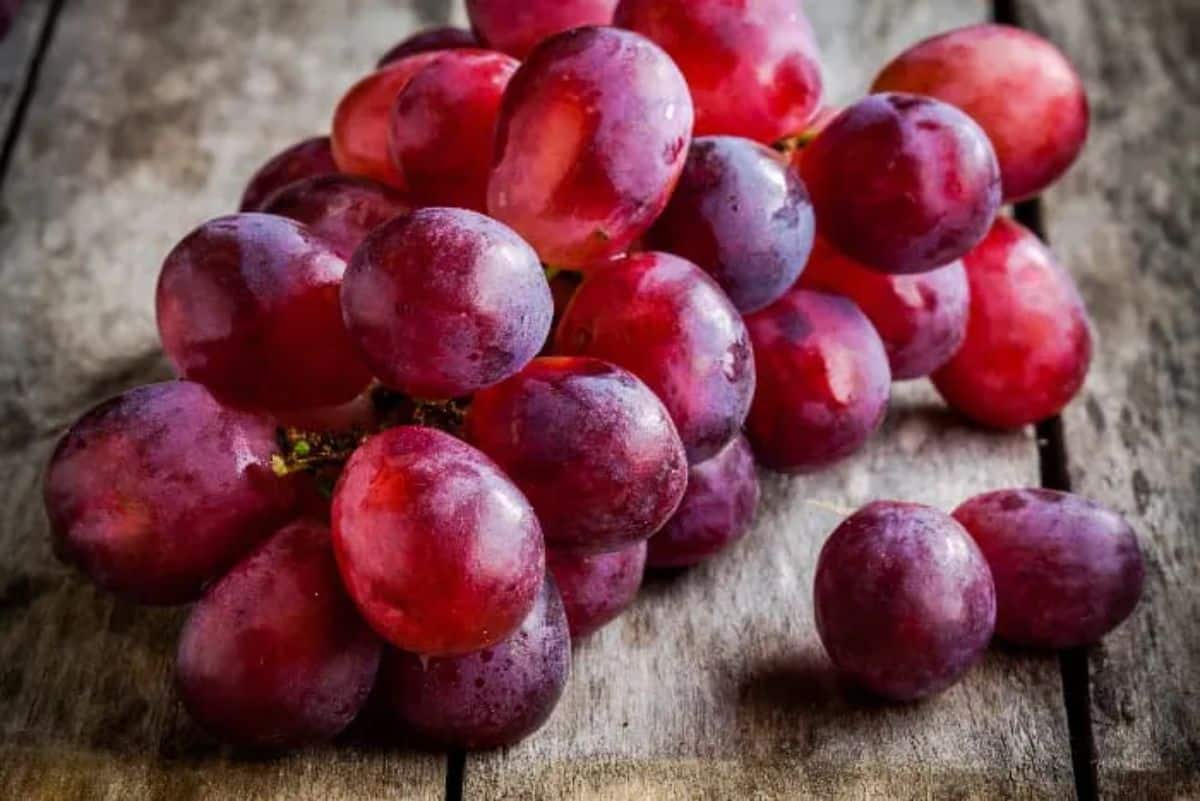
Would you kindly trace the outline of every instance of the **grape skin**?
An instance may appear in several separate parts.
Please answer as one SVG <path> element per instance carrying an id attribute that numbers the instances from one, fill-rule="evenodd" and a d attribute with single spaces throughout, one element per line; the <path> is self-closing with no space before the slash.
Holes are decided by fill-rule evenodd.
<path id="1" fill-rule="evenodd" d="M 98 405 L 73 424 L 57 445 L 47 468 L 43 489 L 56 551 L 64 561 L 75 564 L 103 589 L 138 603 L 169 605 L 196 599 L 207 582 L 217 577 L 286 518 L 296 498 L 292 482 L 275 476 L 270 461 L 277 448 L 274 425 L 267 417 L 223 407 L 201 385 L 180 380 L 139 387 Z"/>
<path id="2" fill-rule="evenodd" d="M 425 52 L 469 48 L 476 49 L 480 47 L 479 42 L 471 32 L 458 27 L 449 26 L 424 30 L 403 40 L 382 56 L 377 65 L 378 70 L 409 56 Z"/>
<path id="3" fill-rule="evenodd" d="M 385 222 L 413 208 L 404 195 L 385 185 L 365 179 L 342 175 L 326 175 L 295 182 L 273 194 L 263 205 L 263 212 L 289 218 L 304 224 L 314 233 L 324 239 L 343 260 L 349 260 L 360 243 L 370 232 Z"/>
<path id="4" fill-rule="evenodd" d="M 327 741 L 347 727 L 363 706 L 374 683 L 383 645 L 361 618 L 343 590 L 331 546 L 329 528 L 319 523 L 303 520 L 279 530 L 210 589 L 190 613 L 180 636 L 176 665 L 176 683 L 185 708 L 202 727 L 223 742 L 260 749 L 298 747 Z"/>
<path id="5" fill-rule="evenodd" d="M 376 376 L 387 385 L 419 399 L 447 399 L 467 395 L 517 373 L 537 354 L 548 335 L 553 314 L 553 304 L 546 278 L 534 252 L 511 229 L 487 217 L 464 209 L 425 208 L 381 226 L 365 240 L 351 261 L 345 277 L 341 299 L 346 324 Z"/>
<path id="6" fill-rule="evenodd" d="M 467 0 L 466 8 L 475 35 L 489 47 L 502 51 L 520 59 L 525 59 L 537 44 L 552 36 L 578 27 L 611 25 L 617 0 Z"/>
<path id="7" fill-rule="evenodd" d="M 614 550 L 647 538 L 668 521 L 682 499 L 687 483 L 687 456 L 668 412 L 656 395 L 630 372 L 597 359 L 573 357 L 539 357 L 516 376 L 476 394 L 465 418 L 466 439 L 498 463 L 534 506 L 549 546 L 592 552 Z"/>
<path id="8" fill-rule="evenodd" d="M 953 512 L 955 518 L 968 530 L 987 560 L 995 580 L 998 607 L 996 635 L 1017 645 L 1056 649 L 1093 645 L 1130 615 L 1141 596 L 1146 573 L 1135 533 L 1122 517 L 1099 504 L 1070 493 L 1039 489 L 1014 489 L 989 492 L 970 499 Z"/>
<path id="9" fill-rule="evenodd" d="M 726 296 L 708 275 L 686 260 L 664 253 L 646 252 L 617 259 L 589 275 L 577 291 L 556 331 L 556 352 L 567 355 L 588 355 L 621 366 L 640 378 L 659 396 L 671 415 L 693 465 L 714 455 L 740 431 L 754 395 L 755 367 L 746 326 Z"/>
<path id="10" fill-rule="evenodd" d="M 544 544 L 537 517 L 526 499 L 493 462 L 477 450 L 439 430 L 403 425 L 369 438 L 349 460 L 335 490 L 332 512 L 335 553 L 347 590 L 370 625 L 389 643 L 404 650 L 425 655 L 463 654 L 496 644 L 516 630 L 533 605 L 544 575 Z"/>
<path id="11" fill-rule="evenodd" d="M 714 277 L 741 313 L 749 314 L 774 302 L 796 281 L 808 258 L 812 246 L 815 224 L 812 207 L 802 180 L 778 153 L 750 140 L 735 137 L 717 136 L 694 139 L 681 178 L 668 206 L 646 238 L 653 249 L 670 252 L 692 261 Z"/>
<path id="12" fill-rule="evenodd" d="M 587 554 L 576 551 L 551 549 L 547 553 L 547 568 L 552 573 L 561 593 L 572 640 L 577 641 L 590 635 L 615 619 L 633 603 L 642 582 L 647 553 L 647 541 L 641 541 L 607 553 Z"/>
<path id="13" fill-rule="evenodd" d="M 302 141 L 284 150 L 265 163 L 253 176 L 244 191 L 239 210 L 243 212 L 261 211 L 264 203 L 276 192 L 296 181 L 323 175 L 336 174 L 338 169 L 333 157 L 331 141 L 326 135 Z"/>
<path id="14" fill-rule="evenodd" d="M 987 563 L 965 530 L 953 518 L 938 510 L 917 504 L 879 501 L 869 504 L 844 521 L 827 540 L 819 556 L 814 583 L 814 606 L 819 637 L 835 666 L 862 688 L 888 699 L 910 702 L 948 688 L 981 658 L 993 634 L 996 615 L 996 594 Z"/>

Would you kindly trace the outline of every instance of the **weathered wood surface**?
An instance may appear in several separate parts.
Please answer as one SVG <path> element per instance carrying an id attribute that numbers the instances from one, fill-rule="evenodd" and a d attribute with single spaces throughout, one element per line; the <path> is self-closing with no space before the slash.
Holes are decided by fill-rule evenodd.
<path id="1" fill-rule="evenodd" d="M 7 38 L 0 42 L 0 144 L 7 139 L 12 128 L 22 92 L 28 83 L 39 41 L 50 19 L 52 0 L 25 0 L 8 33 Z"/>
<path id="2" fill-rule="evenodd" d="M 1092 706 L 1100 797 L 1114 800 L 1200 799 L 1200 373 L 1200 187 L 1200 59 L 1200 4 L 1187 0 L 1056 0 L 1052 2 L 1020 2 L 1022 21 L 1053 38 L 1072 55 L 1089 86 L 1094 113 L 1093 136 L 1079 165 L 1043 202 L 1048 239 L 1078 279 L 1093 314 L 1099 345 L 1085 393 L 1064 415 L 1065 444 L 1073 489 L 1118 507 L 1138 529 L 1149 566 L 1145 599 L 1130 621 L 1090 652 Z"/>
<path id="3" fill-rule="evenodd" d="M 766 477 L 765 500 L 759 523 L 746 542 L 709 565 L 678 576 L 650 581 L 635 609 L 578 649 L 571 684 L 552 721 L 541 734 L 507 753 L 467 757 L 465 799 L 779 799 L 1072 798 L 1074 787 L 1058 663 L 1054 657 L 991 651 L 983 664 L 947 694 L 916 705 L 886 706 L 863 701 L 839 687 L 818 641 L 811 606 L 812 575 L 819 548 L 843 516 L 827 506 L 853 508 L 875 498 L 911 499 L 950 508 L 976 492 L 999 486 L 1038 484 L 1037 450 L 1030 434 L 995 435 L 969 427 L 948 412 L 925 384 L 901 388 L 885 430 L 862 455 L 834 471 L 807 478 Z M 821 39 L 832 99 L 842 102 L 862 93 L 879 66 L 905 46 L 932 32 L 987 18 L 989 5 L 958 0 L 807 2 Z"/>

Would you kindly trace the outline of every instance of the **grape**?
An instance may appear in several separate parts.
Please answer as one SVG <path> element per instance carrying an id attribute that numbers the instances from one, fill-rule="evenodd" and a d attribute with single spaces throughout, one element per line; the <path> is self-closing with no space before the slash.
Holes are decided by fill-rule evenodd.
<path id="1" fill-rule="evenodd" d="M 1060 649 L 1094 644 L 1129 616 L 1141 596 L 1144 580 L 1143 561 L 1134 532 L 1123 518 L 1100 504 L 1070 493 L 1037 489 L 993 491 L 970 499 L 952 513 L 977 542 L 994 576 L 998 606 L 996 635 L 1018 645 Z"/>
<path id="2" fill-rule="evenodd" d="M 965 269 L 960 261 L 926 272 L 913 275 L 885 274 L 868 268 L 843 255 L 818 237 L 800 282 L 801 287 L 840 294 L 854 301 L 871 321 L 882 339 L 887 352 L 893 380 L 908 380 L 929 375 L 947 362 L 965 339 L 969 312 L 969 291 Z"/>
<path id="3" fill-rule="evenodd" d="M 665 206 L 683 168 L 693 120 L 692 102 L 682 75 L 658 46 L 635 34 L 610 28 L 585 28 L 558 35 L 538 47 L 511 80 L 502 104 L 496 143 L 496 155 L 488 189 L 488 212 L 526 237 L 546 264 L 577 269 L 622 253 L 649 228 Z"/>
<path id="4" fill-rule="evenodd" d="M 671 55 L 686 76 L 696 107 L 696 135 L 722 134 L 741 136 L 769 144 L 782 137 L 802 131 L 820 104 L 822 83 L 813 31 L 797 0 L 622 0 L 616 11 L 615 24 L 634 30 L 657 42 Z"/>
<path id="5" fill-rule="evenodd" d="M 355 427 L 368 430 L 378 426 L 381 420 L 378 410 L 369 392 L 341 405 L 281 411 L 272 415 L 280 426 L 296 428 L 304 431 L 331 432 L 345 431 Z"/>
<path id="6" fill-rule="evenodd" d="M 889 399 L 891 375 L 884 346 L 872 324 L 853 302 L 841 297 L 797 288 L 766 309 L 747 318 L 759 383 L 747 423 L 747 432 L 757 458 L 766 466 L 780 472 L 803 473 L 821 469 L 859 450 L 883 420 Z"/>
<path id="7" fill-rule="evenodd" d="M 399 189 L 405 189 L 405 182 L 390 153 L 388 141 L 392 110 L 398 96 L 415 74 L 442 56 L 444 51 L 428 51 L 415 54 L 391 63 L 359 80 L 340 101 L 336 109 L 332 125 L 332 147 L 335 160 L 341 172 L 369 178 Z"/>
<path id="8" fill-rule="evenodd" d="M 330 137 L 323 136 L 309 139 L 296 144 L 278 154 L 261 167 L 252 178 L 245 190 L 241 201 L 240 210 L 244 212 L 261 211 L 265 201 L 277 191 L 296 181 L 318 176 L 338 173 L 338 169 L 333 157 Z"/>
<path id="9" fill-rule="evenodd" d="M 1063 174 L 1082 150 L 1089 127 L 1089 106 L 1081 79 L 1066 57 L 1048 41 L 1028 31 L 1004 25 L 982 24 L 962 28 L 919 42 L 890 63 L 875 80 L 873 91 L 899 91 L 930 96 L 961 108 L 981 126 L 994 145 L 1002 176 L 1004 200 L 1009 203 L 1036 195 Z"/>
<path id="10" fill-rule="evenodd" d="M 342 301 L 346 322 L 376 375 L 387 385 L 418 398 L 454 398 L 496 383 L 518 372 L 536 355 L 547 337 L 553 313 L 552 298 L 537 256 L 511 229 L 482 215 L 463 209 L 425 208 L 385 224 L 366 239 L 353 258 L 345 278 Z"/>
<path id="11" fill-rule="evenodd" d="M 667 410 L 653 392 L 630 372 L 597 359 L 573 357 L 537 358 L 516 376 L 476 394 L 464 421 L 467 439 L 498 463 L 534 506 L 549 546 L 596 552 L 616 549 L 649 537 L 669 519 L 679 504 L 688 482 L 685 451 Z"/>
<path id="12" fill-rule="evenodd" d="M 1054 416 L 1074 397 L 1084 382 L 1091 359 L 1092 343 L 1087 313 L 1070 274 L 1063 269 L 1033 233 L 1007 218 L 999 218 L 985 240 L 964 259 L 970 291 L 970 314 L 965 340 L 952 359 L 932 376 L 937 389 L 951 406 L 979 423 L 1002 428 L 1021 426 Z"/>
<path id="13" fill-rule="evenodd" d="M 871 268 L 890 273 L 916 273 L 933 269 L 959 259 L 984 237 L 1001 203 L 1000 175 L 994 151 L 980 127 L 957 108 L 933 99 L 892 93 L 868 96 L 841 113 L 808 145 L 794 154 L 815 207 L 819 233 L 843 253 Z"/>
<path id="14" fill-rule="evenodd" d="M 348 591 L 371 626 L 393 646 L 424 655 L 461 654 L 494 645 L 514 632 L 531 608 L 544 575 L 544 546 L 538 521 L 527 500 L 491 460 L 468 445 L 439 430 L 403 425 L 369 438 L 350 458 L 335 491 L 332 513 L 335 552 Z"/>
<path id="15" fill-rule="evenodd" d="M 520 63 L 504 54 L 474 50 L 458 50 L 447 53 L 419 71 L 398 95 L 390 120 L 389 141 L 392 154 L 413 196 L 420 205 L 456 206 L 486 212 L 488 177 L 492 161 L 496 124 L 503 92 Z"/>
<path id="16" fill-rule="evenodd" d="M 523 59 L 542 41 L 556 34 L 583 26 L 611 24 L 617 0 L 467 0 L 466 6 L 473 30 L 479 40 L 493 48 Z"/>
<path id="17" fill-rule="evenodd" d="M 326 241 L 340 257 L 348 260 L 366 235 L 383 223 L 411 209 L 411 205 L 402 194 L 391 188 L 367 179 L 341 175 L 327 175 L 296 182 L 275 193 L 262 207 L 264 212 L 292 219 L 305 224 L 314 233 Z"/>
<path id="18" fill-rule="evenodd" d="M 987 563 L 964 529 L 953 518 L 938 510 L 918 504 L 878 501 L 864 507 L 843 522 L 823 545 L 815 572 L 814 607 L 819 636 L 834 665 L 859 686 L 882 697 L 902 701 L 914 700 L 941 691 L 956 682 L 983 654 L 993 634 L 996 616 L 996 593 Z"/>
<path id="19" fill-rule="evenodd" d="M 775 151 L 747 139 L 719 136 L 694 139 L 680 182 L 665 211 L 648 235 L 650 246 L 685 257 L 712 274 L 741 313 L 753 313 L 778 299 L 796 280 L 811 251 L 815 224 L 808 194 L 800 178 Z"/>
<path id="20" fill-rule="evenodd" d="M 550 549 L 547 553 L 547 568 L 552 574 L 561 592 L 572 639 L 578 640 L 588 636 L 616 618 L 633 603 L 642 581 L 647 553 L 647 541 L 638 541 L 621 549 L 605 553 L 587 554 L 576 551 Z"/>
<path id="21" fill-rule="evenodd" d="M 681 567 L 695 565 L 719 553 L 744 537 L 753 523 L 760 497 L 760 489 L 752 451 L 746 439 L 739 435 L 713 457 L 691 468 L 686 493 L 676 513 L 666 525 L 649 540 L 647 563 L 653 567 Z"/>
<path id="22" fill-rule="evenodd" d="M 281 529 L 208 590 L 187 619 L 180 636 L 176 667 L 177 688 L 188 712 L 205 729 L 224 742 L 256 748 L 276 749 L 326 742 L 348 726 L 367 699 L 378 670 L 382 645 L 361 619 L 342 588 L 326 525 L 304 520 Z"/>
<path id="23" fill-rule="evenodd" d="M 512 745 L 540 728 L 551 714 L 565 687 L 570 671 L 571 647 L 564 607 L 552 580 L 545 580 L 532 607 L 516 631 L 504 641 L 486 649 L 464 655 L 444 657 L 425 657 L 399 651 L 388 651 L 381 672 L 382 690 L 392 712 L 406 728 L 433 744 L 472 751 Z"/>
<path id="24" fill-rule="evenodd" d="M 339 290 L 346 264 L 332 248 L 307 228 L 283 217 L 253 213 L 227 216 L 205 223 L 182 240 L 166 258 L 158 282 L 156 304 L 159 331 L 165 351 L 182 376 L 202 383 L 223 401 L 238 405 L 276 410 L 342 404 L 364 391 L 371 377 L 340 319 Z"/>
<path id="25" fill-rule="evenodd" d="M 77 421 L 60 440 L 47 468 L 43 494 L 57 553 L 66 561 L 79 566 L 97 585 L 126 599 L 147 604 L 176 604 L 199 598 L 203 584 L 216 577 L 287 517 L 294 500 L 293 485 L 272 473 L 271 458 L 277 449 L 274 426 L 266 417 L 222 407 L 201 385 L 183 380 L 140 387 L 100 404 Z"/>
<path id="26" fill-rule="evenodd" d="M 448 26 L 425 30 L 403 40 L 386 53 L 376 65 L 380 69 L 409 56 L 425 52 L 469 48 L 479 48 L 479 44 L 472 32 L 456 27 Z"/>
<path id="27" fill-rule="evenodd" d="M 715 454 L 740 431 L 754 394 L 755 368 L 746 327 L 730 302 L 711 278 L 690 262 L 665 253 L 645 252 L 615 260 L 589 276 L 577 291 L 556 331 L 556 349 L 560 354 L 593 356 L 623 367 L 642 379 L 662 400 L 677 427 L 691 463 L 700 462 Z"/>

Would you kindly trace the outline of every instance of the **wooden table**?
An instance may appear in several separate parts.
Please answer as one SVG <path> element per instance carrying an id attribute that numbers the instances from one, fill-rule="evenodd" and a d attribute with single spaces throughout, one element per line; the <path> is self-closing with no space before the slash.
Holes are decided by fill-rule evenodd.
<path id="1" fill-rule="evenodd" d="M 635 610 L 578 649 L 570 688 L 547 728 L 519 748 L 485 755 L 425 754 L 355 741 L 271 761 L 239 760 L 199 735 L 171 695 L 170 664 L 181 611 L 136 609 L 99 594 L 51 558 L 40 500 L 40 473 L 58 433 L 83 409 L 118 390 L 169 375 L 156 340 L 151 294 L 161 258 L 196 223 L 234 208 L 245 179 L 266 156 L 297 139 L 326 129 L 335 99 L 388 45 L 418 27 L 461 18 L 449 0 L 29 0 L 0 52 L 0 509 L 0 799 L 367 801 L 371 799 L 1200 799 L 1200 260 L 1200 4 L 1192 0 L 1007 0 L 994 9 L 982 0 L 808 0 L 823 45 L 831 97 L 842 102 L 862 92 L 878 66 L 905 46 L 933 32 L 997 15 L 1045 33 L 1067 51 L 1085 75 L 1095 110 L 1091 145 L 1065 181 L 1019 216 L 1041 228 L 1080 283 L 1094 316 L 1100 347 L 1085 390 L 1059 420 L 1009 435 L 980 431 L 948 412 L 924 382 L 900 386 L 885 429 L 864 453 L 837 469 L 809 478 L 765 477 L 765 505 L 750 540 L 715 563 L 670 580 L 651 580 Z M 816 638 L 809 599 L 815 553 L 845 508 L 879 497 L 911 499 L 948 507 L 985 488 L 1034 484 L 1072 488 L 1119 508 L 1140 532 L 1149 567 L 1145 599 L 1131 620 L 1096 648 L 1055 656 L 996 648 L 957 687 L 922 704 L 892 706 L 867 703 L 839 689 Z"/>

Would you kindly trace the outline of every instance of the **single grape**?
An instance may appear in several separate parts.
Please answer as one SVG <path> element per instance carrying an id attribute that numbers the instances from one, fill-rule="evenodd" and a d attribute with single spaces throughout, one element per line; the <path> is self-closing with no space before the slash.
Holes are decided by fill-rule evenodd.
<path id="1" fill-rule="evenodd" d="M 649 537 L 669 519 L 679 504 L 687 485 L 687 456 L 667 409 L 645 384 L 628 371 L 597 359 L 577 357 L 539 357 L 514 377 L 476 394 L 467 413 L 464 430 L 469 441 L 498 463 L 534 506 L 549 546 L 594 552 L 618 549 Z"/>
<path id="2" fill-rule="evenodd" d="M 647 564 L 653 567 L 683 567 L 697 564 L 708 559 L 739 541 L 747 534 L 754 519 L 760 498 L 760 488 L 752 451 L 745 437 L 738 435 L 713 457 L 690 468 L 686 494 L 675 515 L 648 543 Z"/>
<path id="3" fill-rule="evenodd" d="M 393 63 L 415 54 L 427 52 L 480 47 L 478 41 L 471 32 L 458 27 L 448 26 L 425 30 L 404 39 L 387 52 L 378 62 L 377 68 L 381 69 Z"/>
<path id="4" fill-rule="evenodd" d="M 552 574 L 561 593 L 572 640 L 576 641 L 588 636 L 618 617 L 633 603 L 642 582 L 647 552 L 647 541 L 640 541 L 614 551 L 591 554 L 570 550 L 548 549 L 547 554 L 547 568 Z"/>
<path id="5" fill-rule="evenodd" d="M 882 339 L 887 353 L 893 380 L 906 380 L 927 376 L 945 364 L 961 345 L 966 335 L 969 312 L 969 292 L 966 272 L 960 261 L 926 272 L 912 275 L 880 273 L 855 262 L 818 238 L 799 283 L 800 287 L 839 294 L 853 300 L 871 321 Z"/>
<path id="6" fill-rule="evenodd" d="M 578 27 L 611 24 L 617 0 L 467 0 L 466 7 L 475 36 L 490 47 L 523 59 L 542 41 L 555 35 Z"/>
<path id="7" fill-rule="evenodd" d="M 509 636 L 521 623 L 533 605 L 544 574 L 544 546 L 538 520 L 527 500 L 491 460 L 465 443 L 436 429 L 402 425 L 369 438 L 350 458 L 335 491 L 332 512 L 334 544 L 339 566 L 349 593 L 373 628 L 395 647 L 425 655 L 461 654 L 492 646 Z"/>
<path id="8" fill-rule="evenodd" d="M 331 247 L 306 227 L 282 217 L 255 213 L 226 216 L 207 222 L 185 237 L 166 258 L 159 277 L 156 300 L 158 327 L 164 350 L 182 376 L 203 384 L 226 403 L 274 410 L 344 404 L 363 392 L 372 377 L 343 325 L 338 293 L 347 264 Z"/>
<path id="9" fill-rule="evenodd" d="M 664 208 L 683 168 L 692 128 L 692 103 L 682 76 L 665 52 L 639 35 L 610 28 L 583 28 L 555 36 L 538 47 L 513 77 L 503 99 L 488 193 L 489 214 L 513 227 L 532 244 L 546 264 L 579 269 L 626 251 L 651 225 Z"/>
<path id="10" fill-rule="evenodd" d="M 353 428 L 371 430 L 381 424 L 381 417 L 377 407 L 369 392 L 341 405 L 281 411 L 272 415 L 280 427 L 288 427 L 305 431 L 328 432 L 346 431 Z"/>
<path id="11" fill-rule="evenodd" d="M 323 175 L 336 174 L 338 169 L 333 157 L 330 137 L 323 136 L 305 140 L 290 147 L 275 156 L 261 167 L 254 175 L 244 191 L 239 210 L 244 212 L 261 211 L 264 202 L 276 192 L 294 182 Z"/>
<path id="12" fill-rule="evenodd" d="M 565 687 L 570 672 L 571 644 L 563 603 L 552 580 L 547 577 L 519 628 L 502 642 L 482 650 L 457 656 L 426 657 L 400 651 L 388 651 L 381 670 L 382 691 L 391 711 L 405 728 L 431 743 L 445 747 L 472 750 L 490 749 L 514 744 L 538 730 L 551 715 Z"/>
<path id="13" fill-rule="evenodd" d="M 754 359 L 745 325 L 732 304 L 712 279 L 692 263 L 667 253 L 647 252 L 620 258 L 589 275 L 576 293 L 556 331 L 556 349 L 560 354 L 593 356 L 620 366 L 635 374 L 657 394 L 670 413 L 686 449 L 690 463 L 698 463 L 717 453 L 739 432 L 749 410 L 755 387 Z"/>
<path id="14" fill-rule="evenodd" d="M 616 11 L 615 24 L 641 33 L 659 44 L 671 55 L 685 75 L 696 105 L 696 132 L 697 136 L 720 134 L 746 137 L 765 144 L 802 131 L 819 106 L 823 89 L 815 38 L 799 2 L 792 0 L 622 0 Z"/>
<path id="15" fill-rule="evenodd" d="M 538 353 L 549 331 L 553 310 L 549 288 L 535 252 L 509 228 L 480 214 L 463 209 L 425 208 L 385 224 L 368 237 L 352 259 L 343 284 L 342 302 L 346 323 L 375 373 L 384 383 L 414 397 L 430 399 L 459 397 L 501 381 L 519 371 Z"/>
<path id="16" fill-rule="evenodd" d="M 751 140 L 725 136 L 700 137 L 693 141 L 682 176 L 667 208 L 647 237 L 652 248 L 677 254 L 697 264 L 715 278 L 741 313 L 752 313 L 774 302 L 794 283 L 807 261 L 812 245 L 815 225 L 812 208 L 804 184 L 778 153 Z"/>
<path id="17" fill-rule="evenodd" d="M 75 564 L 101 587 L 129 600 L 151 604 L 176 604 L 198 598 L 205 583 L 217 577 L 287 517 L 295 499 L 293 483 L 275 476 L 270 461 L 277 448 L 274 425 L 266 417 L 222 407 L 201 385 L 181 380 L 136 388 L 96 406 L 75 423 L 60 440 L 49 463 L 44 480 L 44 499 L 57 552 L 64 561 Z"/>
<path id="18" fill-rule="evenodd" d="M 425 51 L 394 61 L 359 80 L 338 103 L 332 125 L 332 146 L 334 158 L 341 172 L 372 179 L 398 189 L 405 189 L 405 182 L 391 155 L 388 143 L 391 113 L 397 97 L 415 74 L 441 56 L 444 51 Z"/>
<path id="19" fill-rule="evenodd" d="M 979 123 L 994 145 L 1002 174 L 1004 202 L 1013 202 L 1036 195 L 1061 176 L 1078 156 L 1088 135 L 1089 107 L 1083 83 L 1068 59 L 1049 41 L 1029 31 L 1005 25 L 979 24 L 950 31 L 915 44 L 886 66 L 874 82 L 873 91 L 897 91 L 930 96 L 959 107 Z"/>
<path id="20" fill-rule="evenodd" d="M 1014 489 L 989 492 L 968 500 L 952 513 L 977 542 L 994 576 L 998 608 L 995 634 L 1014 644 L 1044 648 L 1061 649 L 1092 645 L 1127 618 L 1136 606 L 1142 593 L 1145 573 L 1136 535 L 1123 517 L 1093 501 L 1069 493 L 1038 489 Z"/>
<path id="21" fill-rule="evenodd" d="M 204 729 L 224 742 L 255 748 L 274 749 L 303 746 L 327 741 L 347 727 L 363 706 L 374 683 L 383 645 L 361 618 L 342 588 L 326 525 L 302 520 L 279 530 L 210 589 L 191 611 L 180 636 L 176 665 L 176 683 L 185 708 Z"/>
<path id="22" fill-rule="evenodd" d="M 475 50 L 448 51 L 415 74 L 398 96 L 390 118 L 389 143 L 392 155 L 412 195 L 419 205 L 454 206 L 486 212 L 488 178 L 492 162 L 497 119 L 504 90 L 520 63 L 500 53 Z"/>
<path id="23" fill-rule="evenodd" d="M 951 406 L 976 421 L 991 426 L 1005 428 L 1022 426 L 1057 415 L 1082 387 L 1091 361 L 1092 344 L 1088 315 L 1073 280 L 1032 232 L 1006 218 L 998 218 L 987 238 L 964 259 L 970 291 L 970 313 L 965 341 L 950 361 L 933 375 L 934 385 Z"/>
<path id="24" fill-rule="evenodd" d="M 747 423 L 748 436 L 758 459 L 774 471 L 801 473 L 819 470 L 858 451 L 883 422 L 889 398 L 891 377 L 886 351 L 874 327 L 858 307 L 845 297 L 795 288 L 773 305 L 746 319 L 753 345 L 758 385 Z"/>
<path id="25" fill-rule="evenodd" d="M 385 185 L 366 179 L 342 175 L 327 175 L 295 182 L 273 194 L 264 204 L 262 210 L 267 213 L 289 218 L 305 224 L 314 233 L 326 241 L 340 257 L 347 261 L 366 235 L 385 222 L 412 209 L 412 204 L 399 192 Z"/>
<path id="26" fill-rule="evenodd" d="M 1000 176 L 995 154 L 983 130 L 963 112 L 936 99 L 890 93 L 870 96 L 851 106 L 831 121 L 811 143 L 794 153 L 815 208 L 819 233 L 843 253 L 869 267 L 888 273 L 916 273 L 931 270 L 961 258 L 984 237 L 1002 202 Z"/>
<path id="27" fill-rule="evenodd" d="M 827 540 L 819 556 L 814 583 L 814 607 L 819 637 L 835 666 L 863 689 L 889 699 L 908 702 L 948 688 L 981 658 L 993 634 L 996 617 L 996 593 L 987 563 L 964 529 L 953 518 L 939 510 L 912 503 L 877 501 L 864 507 L 844 521 Z"/>

